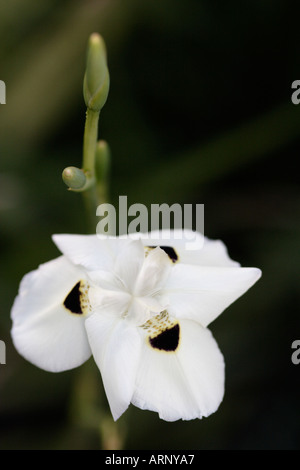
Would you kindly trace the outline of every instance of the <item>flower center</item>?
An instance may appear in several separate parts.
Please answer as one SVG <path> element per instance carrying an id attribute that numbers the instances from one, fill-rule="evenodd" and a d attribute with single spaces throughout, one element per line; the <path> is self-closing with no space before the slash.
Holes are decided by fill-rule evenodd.
<path id="1" fill-rule="evenodd" d="M 145 324 L 153 317 L 157 315 L 164 310 L 164 306 L 153 297 L 143 297 L 132 295 L 131 294 L 127 306 L 121 315 L 122 318 L 134 323 L 137 326 L 141 326 Z"/>
<path id="2" fill-rule="evenodd" d="M 143 325 L 153 317 L 159 314 L 167 308 L 168 300 L 163 293 L 165 284 L 175 259 L 178 258 L 174 250 L 169 247 L 147 247 L 143 247 L 140 241 L 131 241 L 124 249 L 117 258 L 111 271 L 98 271 L 90 274 L 93 287 L 89 289 L 89 298 L 93 309 L 105 311 L 117 316 L 122 319 L 131 322 L 137 326 Z"/>

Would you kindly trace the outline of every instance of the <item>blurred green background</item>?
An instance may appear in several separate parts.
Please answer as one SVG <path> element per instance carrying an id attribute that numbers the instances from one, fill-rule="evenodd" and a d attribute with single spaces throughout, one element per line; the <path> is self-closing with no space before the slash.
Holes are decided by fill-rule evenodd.
<path id="1" fill-rule="evenodd" d="M 0 106 L 0 200 L 1 270 L 0 339 L 6 342 L 6 365 L 0 365 L 0 449 L 94 449 L 121 446 L 125 449 L 298 449 L 300 440 L 300 367 L 291 363 L 291 343 L 300 337 L 299 304 L 300 226 L 300 200 L 298 166 L 300 143 L 300 108 L 291 103 L 291 82 L 300 78 L 299 29 L 299 3 L 288 0 L 217 1 L 205 0 L 74 0 L 43 0 L 0 0 L 0 79 L 6 82 L 6 104 Z M 59 254 L 50 238 L 53 233 L 86 233 L 86 219 L 81 196 L 67 191 L 60 174 L 67 165 L 81 165 L 85 110 L 82 89 L 87 39 L 94 30 L 103 35 L 107 46 L 111 85 L 109 97 L 100 117 L 99 137 L 108 140 L 112 151 L 111 200 L 117 205 L 119 195 L 128 195 L 128 204 L 139 202 L 148 205 L 155 202 L 205 203 L 205 234 L 212 239 L 221 238 L 228 247 L 231 257 L 246 266 L 261 267 L 263 278 L 210 326 L 226 360 L 226 394 L 218 412 L 203 421 L 165 423 L 152 413 L 131 406 L 115 428 L 108 419 L 102 420 L 93 409 L 105 403 L 100 376 L 92 361 L 78 370 L 52 375 L 34 367 L 16 353 L 10 339 L 10 309 L 23 274 Z M 106 432 L 106 441 L 99 439 L 99 426 Z"/>

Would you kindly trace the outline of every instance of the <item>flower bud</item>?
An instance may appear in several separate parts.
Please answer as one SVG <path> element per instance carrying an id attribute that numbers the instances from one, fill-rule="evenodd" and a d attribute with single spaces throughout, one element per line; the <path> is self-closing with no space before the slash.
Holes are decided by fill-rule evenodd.
<path id="1" fill-rule="evenodd" d="M 101 36 L 94 32 L 89 38 L 87 54 L 87 61 L 83 87 L 83 92 L 86 105 L 89 109 L 99 112 L 105 104 L 108 94 L 110 81 L 106 58 L 106 50 L 104 42 Z"/>
<path id="2" fill-rule="evenodd" d="M 80 169 L 76 167 L 71 166 L 66 168 L 65 168 L 62 174 L 62 178 L 64 182 L 69 188 L 71 190 L 79 190 L 83 188 L 85 186 L 86 182 L 86 177 L 83 171 L 83 170 Z"/>

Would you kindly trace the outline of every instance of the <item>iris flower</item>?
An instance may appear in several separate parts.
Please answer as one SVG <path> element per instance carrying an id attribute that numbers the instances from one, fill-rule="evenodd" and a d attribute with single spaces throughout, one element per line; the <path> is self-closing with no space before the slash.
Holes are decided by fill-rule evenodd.
<path id="1" fill-rule="evenodd" d="M 101 374 L 106 394 L 114 420 L 118 419 L 131 403 L 140 408 L 155 411 L 165 421 L 186 420 L 207 417 L 218 409 L 224 394 L 224 358 L 208 327 L 228 306 L 248 290 L 260 278 L 261 272 L 258 268 L 244 268 L 229 258 L 224 243 L 203 238 L 203 249 L 194 251 L 185 249 L 184 237 L 174 237 L 168 244 L 161 231 L 155 239 L 138 235 L 130 238 L 63 234 L 52 237 L 62 256 L 40 265 L 38 269 L 25 275 L 12 309 L 12 338 L 17 351 L 36 366 L 51 372 L 65 371 L 79 366 L 93 356 Z"/>

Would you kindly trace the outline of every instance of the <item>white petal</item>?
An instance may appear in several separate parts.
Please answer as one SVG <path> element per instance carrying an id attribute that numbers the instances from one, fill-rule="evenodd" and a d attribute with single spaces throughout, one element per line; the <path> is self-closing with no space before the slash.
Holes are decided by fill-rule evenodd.
<path id="1" fill-rule="evenodd" d="M 102 270 L 98 270 L 94 271 L 88 271 L 88 277 L 92 285 L 98 286 L 99 288 L 111 291 L 117 292 L 124 291 L 125 285 L 123 281 L 117 276 L 113 272 Z"/>
<path id="2" fill-rule="evenodd" d="M 170 246 L 174 248 L 178 256 L 178 261 L 182 263 L 205 266 L 230 266 L 235 267 L 240 266 L 238 262 L 231 260 L 228 254 L 227 249 L 223 242 L 219 240 L 211 240 L 196 232 L 187 229 L 183 230 L 176 229 L 171 231 L 167 230 L 155 231 L 142 234 L 132 234 L 132 238 L 140 238 L 145 246 Z M 199 249 L 188 249 L 190 243 L 195 237 L 199 237 Z"/>
<path id="3" fill-rule="evenodd" d="M 98 287 L 90 287 L 89 292 L 89 299 L 93 310 L 105 310 L 105 312 L 109 312 L 109 314 L 119 318 L 127 312 L 131 297 L 127 292 L 116 290 L 115 291 L 102 289 Z"/>
<path id="4" fill-rule="evenodd" d="M 85 279 L 85 274 L 63 256 L 41 265 L 37 270 L 29 273 L 24 277 L 21 283 L 19 293 L 15 300 L 12 310 L 13 325 L 11 334 L 15 347 L 26 359 L 42 369 L 55 372 L 66 370 L 79 366 L 89 358 L 91 354 L 84 326 L 85 316 L 71 313 L 64 307 L 63 302 L 74 286 L 81 280 Z"/>
<path id="5" fill-rule="evenodd" d="M 211 240 L 205 237 L 203 247 L 199 250 L 182 250 L 182 247 L 178 246 L 179 256 L 181 262 L 189 264 L 196 264 L 202 266 L 234 267 L 241 266 L 238 262 L 234 261 L 229 257 L 227 249 L 224 243 L 220 240 Z"/>
<path id="6" fill-rule="evenodd" d="M 112 270 L 116 257 L 119 251 L 119 245 L 123 246 L 124 242 L 126 243 L 126 240 L 115 239 L 106 237 L 100 237 L 96 235 L 83 235 L 61 234 L 51 236 L 54 242 L 61 252 L 71 260 L 75 264 L 83 265 L 87 270 L 96 270 L 105 269 Z"/>
<path id="7" fill-rule="evenodd" d="M 137 279 L 135 284 L 134 291 L 135 295 L 140 296 L 148 296 L 157 294 L 161 289 L 164 285 L 168 277 L 172 267 L 170 261 L 168 257 L 164 251 L 157 247 L 149 253 L 144 262 L 140 271 Z"/>
<path id="8" fill-rule="evenodd" d="M 136 326 L 140 326 L 147 322 L 153 315 L 155 313 L 159 313 L 163 311 L 167 306 L 162 304 L 155 299 L 150 297 L 133 297 L 130 302 L 127 313 L 126 318 Z"/>
<path id="9" fill-rule="evenodd" d="M 164 290 L 164 294 L 168 296 L 169 302 L 168 310 L 171 315 L 177 318 L 186 318 L 198 321 L 202 326 L 206 327 L 230 305 L 248 290 L 261 276 L 261 272 L 258 268 L 223 267 L 219 268 L 211 267 L 203 267 L 187 265 L 177 263 L 171 272 Z"/>
<path id="10" fill-rule="evenodd" d="M 150 312 L 155 313 L 159 313 L 166 309 L 168 305 L 161 302 L 162 298 L 158 296 L 156 297 L 150 297 L 144 296 L 146 297 L 136 297 L 135 299 L 138 303 L 139 304 L 147 306 Z"/>
<path id="11" fill-rule="evenodd" d="M 140 359 L 141 339 L 136 327 L 132 327 L 128 321 L 121 319 L 101 311 L 90 316 L 87 320 L 85 324 L 94 358 L 100 370 L 105 390 L 114 420 L 118 419 L 128 407 L 130 403 L 134 389 L 135 377 L 139 359 Z"/>
<path id="12" fill-rule="evenodd" d="M 145 256 L 143 246 L 141 242 L 137 240 L 132 240 L 120 240 L 120 249 L 116 258 L 114 265 L 114 272 L 124 284 L 126 290 L 132 292 L 134 288 L 135 283 L 142 266 L 144 262 Z"/>
<path id="13" fill-rule="evenodd" d="M 153 348 L 145 337 L 147 330 L 141 329 L 144 338 L 142 354 L 137 374 L 135 391 L 131 403 L 141 408 L 158 412 L 160 417 L 167 421 L 174 421 L 180 419 L 187 420 L 206 417 L 217 410 L 223 398 L 224 390 L 224 362 L 223 357 L 216 343 L 209 330 L 203 328 L 195 322 L 187 320 L 181 320 L 179 326 L 179 344 L 175 351 L 166 351 Z"/>

